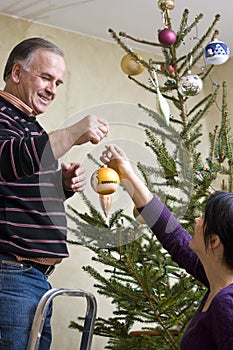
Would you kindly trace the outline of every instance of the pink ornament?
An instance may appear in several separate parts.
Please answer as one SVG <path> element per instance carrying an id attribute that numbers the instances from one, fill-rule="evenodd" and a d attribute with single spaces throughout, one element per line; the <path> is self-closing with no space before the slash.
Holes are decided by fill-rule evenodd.
<path id="1" fill-rule="evenodd" d="M 175 43 L 176 39 L 176 34 L 172 29 L 166 28 L 162 30 L 161 30 L 158 35 L 159 42 L 163 45 L 168 46 L 170 46 Z"/>
<path id="2" fill-rule="evenodd" d="M 175 71 L 175 68 L 171 65 L 169 65 L 169 71 L 172 75 Z M 165 66 L 164 65 L 160 65 L 160 69 L 161 73 L 166 73 Z"/>

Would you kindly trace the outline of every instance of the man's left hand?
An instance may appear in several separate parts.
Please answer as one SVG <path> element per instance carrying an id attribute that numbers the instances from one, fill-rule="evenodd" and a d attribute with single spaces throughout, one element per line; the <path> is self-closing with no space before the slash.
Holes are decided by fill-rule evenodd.
<path id="1" fill-rule="evenodd" d="M 63 163 L 61 164 L 63 185 L 65 189 L 75 192 L 82 192 L 84 189 L 87 181 L 86 178 L 86 173 L 85 169 L 82 165 L 81 163 Z"/>

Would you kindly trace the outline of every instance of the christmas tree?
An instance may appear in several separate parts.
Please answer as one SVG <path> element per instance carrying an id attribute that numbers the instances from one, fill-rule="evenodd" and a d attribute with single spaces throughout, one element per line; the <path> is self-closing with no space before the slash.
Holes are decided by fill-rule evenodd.
<path id="1" fill-rule="evenodd" d="M 189 11 L 185 8 L 177 33 L 173 31 L 169 12 L 174 8 L 175 2 L 171 0 L 159 0 L 158 6 L 163 15 L 163 29 L 158 29 L 158 42 L 149 42 L 121 32 L 117 34 L 113 29 L 108 30 L 125 54 L 121 62 L 122 69 L 135 84 L 156 96 L 157 102 L 156 111 L 149 109 L 141 103 L 137 106 L 148 116 L 151 124 L 140 123 L 140 127 L 144 129 L 147 140 L 145 145 L 155 157 L 158 164 L 157 168 L 138 162 L 138 169 L 148 187 L 161 198 L 188 231 L 192 234 L 194 218 L 202 212 L 207 198 L 212 191 L 220 188 L 232 192 L 233 177 L 232 162 L 232 140 L 227 105 L 227 83 L 213 84 L 212 92 L 198 100 L 204 81 L 211 73 L 214 65 L 224 63 L 229 56 L 228 47 L 217 40 L 218 32 L 215 28 L 220 16 L 216 16 L 204 35 L 200 38 L 195 38 L 193 47 L 188 53 L 179 55 L 181 47 L 192 31 L 196 29 L 203 16 L 198 14 L 189 25 Z M 106 349 L 179 349 L 179 343 L 184 329 L 198 306 L 198 301 L 206 290 L 176 265 L 135 211 L 133 215 L 127 215 L 121 207 L 108 218 L 95 208 L 92 202 L 83 193 L 82 198 L 87 207 L 87 212 L 81 213 L 70 205 L 67 214 L 73 224 L 70 230 L 77 238 L 69 243 L 87 246 L 94 254 L 93 261 L 102 264 L 105 268 L 104 275 L 92 266 L 83 266 L 84 270 L 95 279 L 98 293 L 111 299 L 115 309 L 108 319 L 98 318 L 95 327 L 95 334 L 108 338 Z M 222 99 L 219 122 L 209 134 L 209 151 L 207 157 L 203 157 L 200 147 L 203 143 L 201 122 L 217 99 L 220 91 Z M 157 60 L 152 58 L 147 61 L 140 55 L 125 44 L 125 39 L 142 44 L 156 46 L 161 49 L 161 59 Z M 135 77 L 145 70 L 148 74 L 148 85 Z M 70 327 L 82 330 L 81 318 L 78 322 L 72 321 Z M 102 206 L 106 206 L 109 198 L 101 195 Z M 89 158 L 99 167 L 103 166 L 89 154 Z M 198 63 L 204 59 L 204 66 L 198 72 Z M 206 41 L 210 42 L 203 50 Z M 172 113 L 169 105 L 173 106 Z"/>

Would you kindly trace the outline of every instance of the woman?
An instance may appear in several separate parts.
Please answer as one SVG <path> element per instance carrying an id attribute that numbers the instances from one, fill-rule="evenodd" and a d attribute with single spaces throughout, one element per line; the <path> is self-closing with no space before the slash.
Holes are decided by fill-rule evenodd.
<path id="1" fill-rule="evenodd" d="M 142 216 L 164 247 L 171 255 L 172 259 L 177 262 L 180 267 L 184 269 L 207 287 L 208 291 L 201 302 L 199 308 L 187 328 L 181 341 L 180 350 L 233 350 L 233 193 L 218 191 L 212 194 L 207 202 L 204 215 L 199 218 L 195 219 L 195 228 L 193 237 L 184 229 L 167 208 L 157 197 L 152 194 L 134 172 L 124 152 L 116 145 L 108 145 L 100 158 L 100 160 L 118 172 L 122 184 L 128 192 Z"/>

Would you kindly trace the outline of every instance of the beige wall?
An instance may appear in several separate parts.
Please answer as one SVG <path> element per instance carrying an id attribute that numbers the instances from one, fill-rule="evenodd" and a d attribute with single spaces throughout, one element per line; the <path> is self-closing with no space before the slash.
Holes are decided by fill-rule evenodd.
<path id="1" fill-rule="evenodd" d="M 28 37 L 40 36 L 50 40 L 62 47 L 66 55 L 67 71 L 64 81 L 64 85 L 60 87 L 56 101 L 39 120 L 48 131 L 59 127 L 72 116 L 76 119 L 86 115 L 87 110 L 97 114 L 99 110 L 103 111 L 100 116 L 109 117 L 109 122 L 116 117 L 117 109 L 115 103 L 136 103 L 143 100 L 146 105 L 153 105 L 154 97 L 147 94 L 134 86 L 122 72 L 120 66 L 120 60 L 124 53 L 116 45 L 68 32 L 0 15 L 1 44 L 0 59 L 0 71 L 2 72 L 10 50 L 20 41 Z M 76 331 L 67 329 L 70 319 L 74 320 L 79 316 L 84 316 L 85 300 L 64 297 L 60 297 L 56 299 L 53 323 L 54 333 L 53 350 L 69 350 L 78 348 L 80 334 Z M 58 287 L 89 290 L 96 294 L 92 280 L 82 272 L 81 267 L 90 263 L 91 256 L 89 251 L 85 248 L 70 247 L 70 258 L 63 262 L 55 271 L 50 280 L 53 287 Z M 111 307 L 109 302 L 98 296 L 98 315 L 107 316 Z M 95 149 L 94 145 L 87 147 L 80 147 L 80 151 L 74 151 L 75 160 L 83 160 L 87 151 Z M 104 341 L 95 337 L 93 344 L 93 349 L 102 350 Z M 127 122 L 136 125 L 137 121 L 132 114 Z M 76 196 L 75 206 L 82 205 Z M 0 88 L 5 85 L 1 79 Z M 119 116 L 123 123 L 125 116 Z"/>
<path id="2" fill-rule="evenodd" d="M 16 43 L 28 37 L 40 36 L 53 41 L 64 49 L 67 65 L 67 72 L 64 85 L 59 89 L 57 100 L 39 120 L 48 131 L 61 127 L 67 120 L 80 118 L 88 112 L 98 113 L 109 120 L 112 131 L 109 137 L 109 141 L 114 141 L 120 137 L 129 138 L 132 148 L 136 145 L 139 155 L 142 150 L 143 136 L 137 126 L 139 120 L 143 118 L 140 114 L 135 113 L 135 105 L 139 102 L 154 109 L 156 105 L 155 97 L 144 90 L 138 87 L 123 74 L 120 68 L 120 61 L 124 54 L 117 45 L 92 38 L 53 28 L 0 15 L 1 44 L 0 59 L 0 70 L 2 71 L 9 52 Z M 98 296 L 93 286 L 94 281 L 82 272 L 81 267 L 91 263 L 91 254 L 87 249 L 71 246 L 70 251 L 70 258 L 65 260 L 56 270 L 50 280 L 53 287 L 78 288 L 91 291 L 96 295 L 98 303 L 98 315 L 107 317 L 111 309 L 110 302 L 103 297 Z M 54 333 L 53 350 L 69 350 L 77 348 L 80 334 L 76 331 L 66 329 L 70 320 L 84 315 L 85 300 L 78 300 L 61 297 L 55 303 L 55 309 L 53 323 Z M 216 75 L 212 75 L 212 79 L 220 82 L 224 79 L 229 80 L 229 96 L 232 86 L 231 75 L 233 68 L 232 59 L 223 66 L 218 66 Z M 101 146 L 93 146 L 87 145 L 76 150 L 64 159 L 69 158 L 86 162 L 86 152 L 95 150 L 97 156 L 101 152 Z M 103 350 L 104 340 L 94 337 L 93 350 Z M 77 196 L 74 204 L 81 208 L 82 204 Z M 206 125 L 212 126 L 213 122 L 211 114 Z M 144 122 L 150 123 L 146 116 Z M 147 76 L 141 76 L 146 82 Z M 0 89 L 4 86 L 1 80 Z M 216 106 L 215 114 L 219 113 Z"/>

